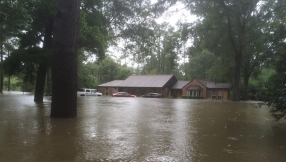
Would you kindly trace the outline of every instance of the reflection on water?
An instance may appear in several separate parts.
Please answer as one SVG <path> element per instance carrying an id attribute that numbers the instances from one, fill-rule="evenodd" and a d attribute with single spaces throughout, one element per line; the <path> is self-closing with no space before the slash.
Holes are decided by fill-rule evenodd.
<path id="1" fill-rule="evenodd" d="M 33 96 L 29 94 L 7 92 L 0 96 L 0 161 L 39 161 L 43 162 L 58 161 L 195 161 L 210 161 L 214 162 L 231 161 L 247 161 L 251 162 L 256 161 L 262 162 L 271 161 L 285 161 L 286 134 L 285 121 L 275 122 L 269 113 L 269 108 L 254 108 L 255 103 L 244 102 L 225 102 L 213 100 L 192 100 L 170 99 L 134 98 L 91 97 L 78 97 L 78 117 L 73 119 L 50 119 L 50 98 L 46 98 L 43 104 L 37 104 L 33 102 Z"/>

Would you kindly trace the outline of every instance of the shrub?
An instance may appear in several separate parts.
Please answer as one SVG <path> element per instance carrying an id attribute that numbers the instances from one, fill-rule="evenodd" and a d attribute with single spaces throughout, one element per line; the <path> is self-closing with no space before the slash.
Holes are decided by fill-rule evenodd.
<path id="1" fill-rule="evenodd" d="M 181 98 L 186 99 L 204 99 L 204 97 L 200 96 L 194 96 L 182 95 Z"/>

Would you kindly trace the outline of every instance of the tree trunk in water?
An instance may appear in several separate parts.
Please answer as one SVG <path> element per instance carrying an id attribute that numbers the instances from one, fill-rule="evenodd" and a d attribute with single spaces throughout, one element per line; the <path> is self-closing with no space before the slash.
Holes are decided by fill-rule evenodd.
<path id="1" fill-rule="evenodd" d="M 11 89 L 11 76 L 9 74 L 8 79 L 8 84 L 7 86 L 8 88 L 9 93 Z"/>
<path id="2" fill-rule="evenodd" d="M 77 116 L 77 93 L 76 95 L 77 87 L 77 49 L 78 31 L 79 12 L 81 0 L 56 0 L 56 12 L 54 22 L 54 36 L 52 75 L 52 96 L 51 113 L 51 117 L 68 118 Z"/>
<path id="3" fill-rule="evenodd" d="M 49 97 L 51 94 L 51 72 L 50 68 L 47 69 L 46 82 L 46 92 Z"/>
<path id="4" fill-rule="evenodd" d="M 46 63 L 40 63 L 38 67 L 37 77 L 35 90 L 34 99 L 35 102 L 43 102 L 44 90 L 45 86 L 45 82 L 46 78 L 47 70 L 48 67 Z M 44 42 L 43 47 L 45 49 L 52 49 L 52 43 L 53 25 L 53 18 L 52 15 L 47 23 L 45 30 Z"/>
<path id="5" fill-rule="evenodd" d="M 3 91 L 3 87 L 4 75 L 3 77 L 4 73 L 3 75 L 3 71 L 4 70 L 0 69 L 0 92 L 2 95 Z"/>
<path id="6" fill-rule="evenodd" d="M 3 77 L 4 73 L 3 75 L 3 70 L 4 69 L 0 68 L 0 92 L 2 95 L 3 91 L 3 87 L 4 75 Z M 1 59 L 1 64 L 3 61 L 3 46 L 1 43 L 1 48 L 0 53 L 1 57 L 0 55 Z"/>
<path id="7" fill-rule="evenodd" d="M 47 65 L 45 63 L 41 63 L 38 67 L 37 77 L 35 90 L 34 99 L 35 102 L 43 102 L 44 91 L 46 75 L 47 71 Z"/>
<path id="8" fill-rule="evenodd" d="M 11 75 L 9 73 L 8 78 L 7 89 L 10 93 L 11 87 Z M 10 51 L 8 49 L 8 58 L 10 55 Z"/>
<path id="9" fill-rule="evenodd" d="M 245 85 L 244 90 L 244 99 L 247 100 L 249 99 L 248 92 L 248 86 L 249 80 L 249 76 L 244 76 L 244 87 Z"/>
<path id="10" fill-rule="evenodd" d="M 232 100 L 235 101 L 239 101 L 240 99 L 240 78 L 241 70 L 242 56 L 242 52 L 240 51 L 236 53 L 235 58 L 235 69 L 234 80 L 233 89 Z"/>

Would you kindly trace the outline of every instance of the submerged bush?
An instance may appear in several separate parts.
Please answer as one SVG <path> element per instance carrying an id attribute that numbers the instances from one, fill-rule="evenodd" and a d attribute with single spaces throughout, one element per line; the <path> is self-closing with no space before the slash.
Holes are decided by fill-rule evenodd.
<path id="1" fill-rule="evenodd" d="M 204 99 L 204 97 L 200 96 L 192 96 L 182 95 L 181 98 L 186 99 Z"/>

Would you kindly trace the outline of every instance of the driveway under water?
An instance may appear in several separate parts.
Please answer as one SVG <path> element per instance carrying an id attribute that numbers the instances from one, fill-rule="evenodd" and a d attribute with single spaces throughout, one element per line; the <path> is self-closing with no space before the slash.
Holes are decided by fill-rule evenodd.
<path id="1" fill-rule="evenodd" d="M 286 124 L 284 120 L 277 122 L 272 118 L 267 107 L 257 109 L 257 102 L 224 102 L 217 100 L 158 99 L 142 98 L 82 97 L 78 97 L 78 117 L 73 119 L 50 119 L 50 99 L 46 97 L 43 104 L 34 104 L 32 95 L 12 92 L 4 92 L 0 97 L 0 162 L 15 162 L 19 161 L 38 162 L 103 161 L 153 161 L 158 162 L 162 161 L 219 162 L 265 162 L 272 161 L 278 162 L 286 161 Z"/>

